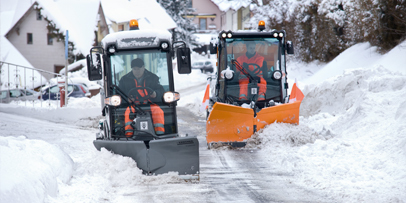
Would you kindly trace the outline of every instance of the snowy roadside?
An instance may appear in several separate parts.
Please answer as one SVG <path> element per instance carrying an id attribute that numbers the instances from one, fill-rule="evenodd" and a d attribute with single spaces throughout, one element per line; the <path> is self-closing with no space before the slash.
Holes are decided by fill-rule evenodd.
<path id="1" fill-rule="evenodd" d="M 300 125 L 295 126 L 284 124 L 272 124 L 257 133 L 250 139 L 248 147 L 257 148 L 263 160 L 269 161 L 269 170 L 290 173 L 292 181 L 310 190 L 321 191 L 344 202 L 406 202 L 406 124 L 406 87 L 405 50 L 396 49 L 383 56 L 371 55 L 362 55 L 377 58 L 373 65 L 343 69 L 341 61 L 352 61 L 363 50 L 370 52 L 370 48 L 360 45 L 349 49 L 335 61 L 322 67 L 316 63 L 307 66 L 297 62 L 291 62 L 294 67 L 289 73 L 290 80 L 299 79 L 299 86 L 306 96 L 301 105 Z M 99 152 L 94 149 L 91 143 L 94 138 L 94 125 L 100 113 L 100 97 L 91 99 L 71 101 L 66 109 L 52 107 L 42 108 L 15 104 L 0 104 L 0 111 L 24 116 L 24 118 L 2 113 L 0 128 L 0 145 L 1 171 L 12 171 L 15 175 L 5 178 L 8 173 L 1 173 L 0 202 L 23 200 L 34 202 L 53 202 L 104 201 L 121 202 L 105 192 L 118 192 L 123 195 L 133 192 L 128 187 L 136 188 L 137 184 L 156 185 L 179 181 L 173 173 L 156 179 L 147 179 L 142 176 L 130 159 L 103 151 Z M 175 73 L 176 89 L 185 90 L 199 84 L 205 84 L 207 76 L 195 71 L 188 75 L 179 75 Z M 202 116 L 199 110 L 204 91 L 204 87 L 183 95 L 177 105 L 187 107 L 197 115 Z M 323 72 L 328 73 L 336 69 L 342 69 L 337 75 L 320 77 Z M 48 127 L 55 121 L 60 122 L 52 128 Z M 39 167 L 34 170 L 30 169 L 27 164 Z M 41 122 L 28 117 L 41 118 Z M 14 122 L 5 122 L 14 119 L 22 119 Z M 86 188 L 90 182 L 94 188 Z M 30 174 L 30 177 L 19 174 Z M 77 198 L 69 194 L 77 194 Z"/>
<path id="2" fill-rule="evenodd" d="M 370 69 L 355 69 L 347 71 L 344 75 L 328 80 L 319 85 L 304 90 L 306 96 L 301 105 L 300 125 L 296 126 L 281 123 L 270 125 L 255 135 L 250 141 L 250 147 L 260 148 L 264 159 L 268 160 L 274 170 L 287 171 L 295 175 L 290 180 L 311 190 L 323 191 L 333 197 L 339 197 L 345 202 L 406 202 L 406 196 L 406 125 L 406 75 L 396 75 L 380 67 Z"/>

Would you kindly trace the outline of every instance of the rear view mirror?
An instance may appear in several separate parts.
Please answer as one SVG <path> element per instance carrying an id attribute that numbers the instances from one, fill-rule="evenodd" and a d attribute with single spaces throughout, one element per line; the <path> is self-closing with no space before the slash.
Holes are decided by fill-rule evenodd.
<path id="1" fill-rule="evenodd" d="M 103 60 L 102 62 L 103 55 L 97 52 L 98 51 L 94 52 L 94 49 L 97 47 L 95 47 L 91 49 L 90 54 L 86 56 L 87 64 L 88 76 L 89 81 L 100 80 L 102 79 L 102 68 Z"/>
<path id="2" fill-rule="evenodd" d="M 178 48 L 176 51 L 177 56 L 178 72 L 180 74 L 187 74 L 191 73 L 191 63 L 190 50 L 188 47 L 184 47 L 182 48 Z"/>
<path id="3" fill-rule="evenodd" d="M 294 54 L 294 52 L 293 43 L 291 41 L 287 41 L 286 46 L 287 55 L 288 54 Z"/>

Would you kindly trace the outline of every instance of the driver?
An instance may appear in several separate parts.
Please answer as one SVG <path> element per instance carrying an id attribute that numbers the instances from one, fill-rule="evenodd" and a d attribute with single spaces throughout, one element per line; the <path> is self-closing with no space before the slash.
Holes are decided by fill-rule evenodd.
<path id="1" fill-rule="evenodd" d="M 142 59 L 136 58 L 131 61 L 131 65 L 132 71 L 128 73 L 121 78 L 119 82 L 119 88 L 127 94 L 131 100 L 138 104 L 146 104 L 150 102 L 151 113 L 155 132 L 157 135 L 164 134 L 164 114 L 162 109 L 156 104 L 152 103 L 154 101 L 160 101 L 164 92 L 163 88 L 159 82 L 159 77 L 153 73 L 145 69 L 144 63 Z M 124 115 L 125 117 L 125 134 L 128 138 L 133 136 L 133 127 L 130 125 L 135 117 L 135 109 L 130 105 L 126 110 Z M 139 87 L 138 91 L 139 95 L 135 92 L 130 90 Z M 133 92 L 129 95 L 130 91 Z"/>
<path id="2" fill-rule="evenodd" d="M 256 42 L 252 41 L 247 41 L 246 44 L 247 51 L 246 54 L 241 56 L 237 58 L 237 63 L 242 64 L 243 68 L 250 70 L 248 71 L 252 73 L 253 73 L 260 78 L 260 82 L 258 83 L 259 89 L 258 96 L 258 100 L 265 100 L 266 85 L 266 81 L 263 77 L 262 70 L 260 69 L 263 65 L 264 57 L 255 52 L 256 46 Z M 240 73 L 239 81 L 240 91 L 239 100 L 247 100 L 248 86 L 249 80 L 244 74 Z M 257 64 L 255 65 L 248 65 L 250 64 Z"/>

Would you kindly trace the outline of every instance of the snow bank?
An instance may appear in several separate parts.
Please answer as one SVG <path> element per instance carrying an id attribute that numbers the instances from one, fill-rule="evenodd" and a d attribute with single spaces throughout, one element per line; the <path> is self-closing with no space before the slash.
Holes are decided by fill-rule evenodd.
<path id="1" fill-rule="evenodd" d="M 377 60 L 375 64 L 381 65 L 388 69 L 392 70 L 395 74 L 398 72 L 405 74 L 406 74 L 406 57 L 404 57 L 406 52 L 406 40 L 405 40 L 383 56 L 378 60 Z"/>
<path id="2" fill-rule="evenodd" d="M 17 137 L 8 137 L 0 136 L 0 159 L 2 163 L 0 166 L 0 177 L 1 181 L 0 188 L 0 202 L 43 202 L 48 195 L 54 197 L 58 196 L 58 186 L 59 182 L 66 183 L 71 179 L 73 168 L 73 161 L 66 153 L 56 146 L 41 140 L 27 139 L 23 136 Z"/>
<path id="3" fill-rule="evenodd" d="M 98 122 L 101 118 L 101 103 L 100 94 L 99 94 L 89 98 L 86 97 L 78 98 L 69 97 L 68 103 L 67 107 L 60 108 L 59 105 L 60 105 L 59 101 L 52 100 L 31 102 L 14 101 L 8 104 L 0 104 L 0 112 L 2 112 L 20 115 L 58 123 L 74 124 L 75 125 L 85 127 L 98 127 Z"/>
<path id="4" fill-rule="evenodd" d="M 406 75 L 397 75 L 381 66 L 376 66 L 369 69 L 359 69 L 347 70 L 343 75 L 327 80 L 316 86 L 306 86 L 304 99 L 301 106 L 300 124 L 296 126 L 288 124 L 271 124 L 255 135 L 249 142 L 256 144 L 263 149 L 263 158 L 268 160 L 276 170 L 287 171 L 293 175 L 292 181 L 312 191 L 316 190 L 321 191 L 344 202 L 403 202 L 406 198 L 406 146 Z"/>
<path id="5" fill-rule="evenodd" d="M 319 71 L 315 73 L 315 74 L 304 81 L 307 84 L 318 84 L 326 79 L 334 76 L 343 74 L 344 70 L 362 67 L 369 67 L 375 63 L 381 56 L 380 54 L 376 52 L 377 48 L 372 46 L 368 43 L 361 43 L 353 46 L 347 49 L 326 65 Z"/>

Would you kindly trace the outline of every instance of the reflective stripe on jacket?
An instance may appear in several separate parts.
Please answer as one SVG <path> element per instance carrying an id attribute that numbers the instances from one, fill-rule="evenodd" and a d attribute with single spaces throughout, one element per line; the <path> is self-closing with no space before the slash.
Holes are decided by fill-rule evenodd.
<path id="1" fill-rule="evenodd" d="M 162 109 L 156 104 L 150 104 L 152 119 L 154 127 L 155 133 L 159 135 L 160 134 L 164 134 L 165 130 L 164 129 L 164 113 Z M 133 128 L 131 125 L 132 121 L 134 120 L 136 111 L 135 110 L 132 106 L 128 106 L 126 110 L 124 115 L 125 117 L 125 133 L 126 137 L 132 137 L 133 135 Z M 143 97 L 148 95 L 147 91 L 145 90 L 139 89 L 138 91 L 141 96 Z M 138 85 L 137 80 L 134 79 L 136 87 L 143 87 L 140 85 Z M 145 104 L 149 101 L 146 100 L 142 102 Z M 144 88 L 145 86 L 145 79 L 144 81 Z M 136 99 L 142 99 L 137 97 Z M 139 101 L 135 101 L 138 102 L 139 104 Z"/>

